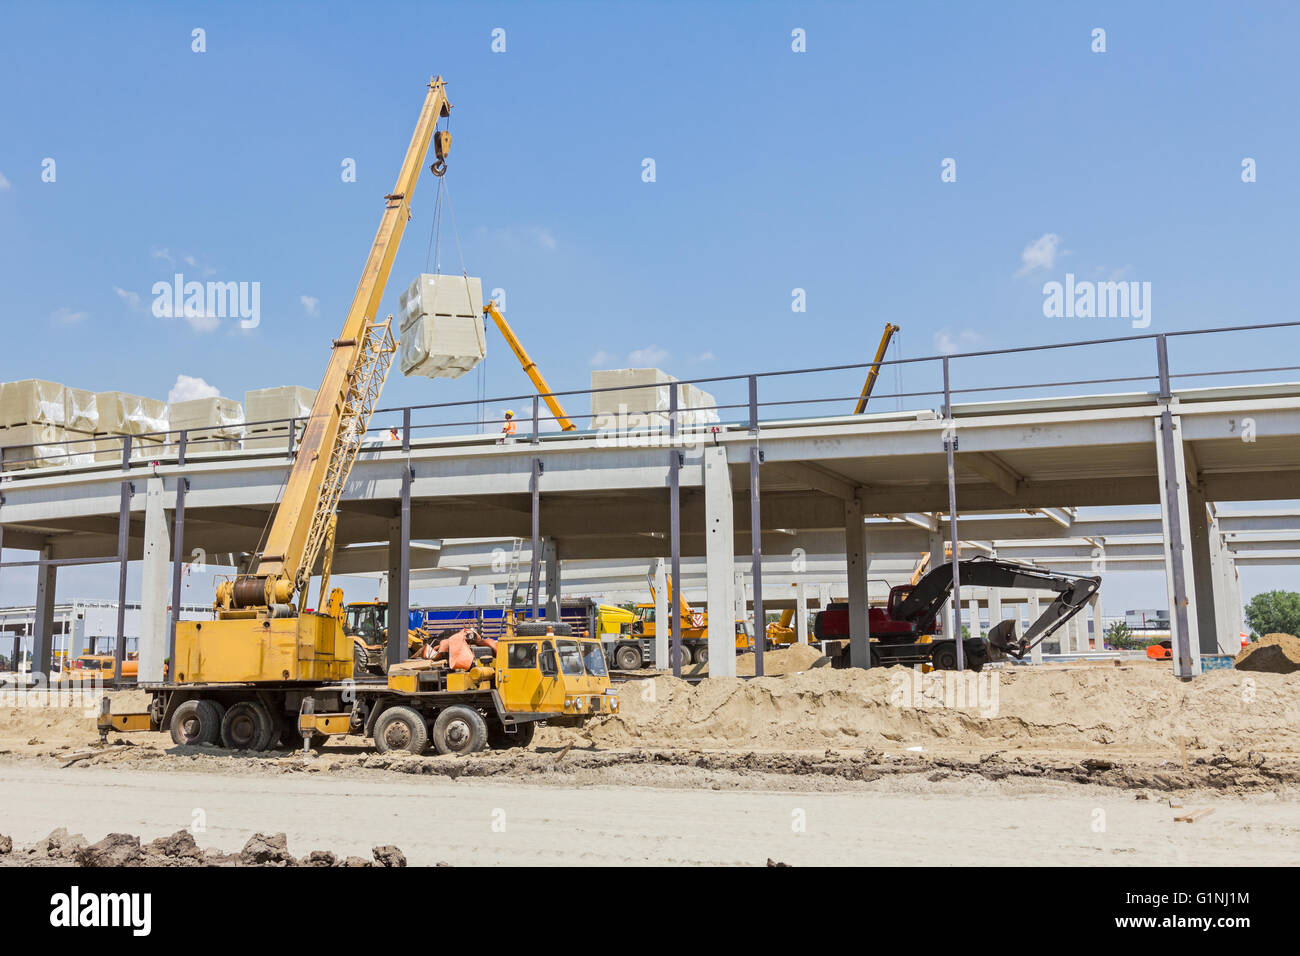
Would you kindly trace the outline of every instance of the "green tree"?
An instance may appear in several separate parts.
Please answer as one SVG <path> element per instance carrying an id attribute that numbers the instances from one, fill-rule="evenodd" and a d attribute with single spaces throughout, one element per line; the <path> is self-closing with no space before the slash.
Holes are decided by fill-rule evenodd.
<path id="1" fill-rule="evenodd" d="M 1271 633 L 1300 634 L 1300 593 L 1276 590 L 1256 594 L 1245 608 L 1245 618 L 1255 636 Z"/>
<path id="2" fill-rule="evenodd" d="M 1137 639 L 1133 635 L 1131 630 L 1124 621 L 1115 621 L 1104 631 L 1104 640 L 1113 648 L 1119 650 L 1125 650 L 1144 647 L 1150 642 Z"/>

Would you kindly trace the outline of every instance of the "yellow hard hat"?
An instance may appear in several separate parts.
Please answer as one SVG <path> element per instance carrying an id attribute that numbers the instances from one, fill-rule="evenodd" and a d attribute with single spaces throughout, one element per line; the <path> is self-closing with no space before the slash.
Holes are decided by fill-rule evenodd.
<path id="1" fill-rule="evenodd" d="M 514 417 L 514 411 L 507 409 L 504 414 L 508 418 Z"/>

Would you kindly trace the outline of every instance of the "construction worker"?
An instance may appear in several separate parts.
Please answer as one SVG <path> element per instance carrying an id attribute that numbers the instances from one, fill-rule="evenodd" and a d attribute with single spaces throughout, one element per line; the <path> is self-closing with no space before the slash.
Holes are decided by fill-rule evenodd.
<path id="1" fill-rule="evenodd" d="M 516 432 L 516 424 L 514 420 L 514 411 L 507 409 L 504 414 L 504 425 L 502 431 L 502 436 L 498 443 L 503 444 L 513 440 Z"/>

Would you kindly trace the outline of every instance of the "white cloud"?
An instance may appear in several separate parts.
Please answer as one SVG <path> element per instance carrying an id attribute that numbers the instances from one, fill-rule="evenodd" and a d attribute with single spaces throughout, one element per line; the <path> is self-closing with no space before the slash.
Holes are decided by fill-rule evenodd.
<path id="1" fill-rule="evenodd" d="M 543 248 L 549 251 L 555 250 L 557 246 L 557 240 L 549 230 L 538 226 L 534 231 L 534 236 L 538 244 Z"/>
<path id="2" fill-rule="evenodd" d="M 172 404 L 183 401 L 204 398 L 219 397 L 220 393 L 217 388 L 209 384 L 202 378 L 179 374 L 175 383 L 168 393 L 168 402 Z"/>
<path id="3" fill-rule="evenodd" d="M 615 360 L 615 356 L 607 351 L 602 349 L 591 356 L 588 363 L 593 367 L 605 366 Z"/>
<path id="4" fill-rule="evenodd" d="M 151 257 L 165 260 L 174 266 L 175 261 L 168 248 L 156 247 L 152 247 L 150 253 Z"/>
<path id="5" fill-rule="evenodd" d="M 628 362 L 630 367 L 657 367 L 666 361 L 669 357 L 670 353 L 666 350 L 654 344 L 633 351 L 628 354 Z"/>
<path id="6" fill-rule="evenodd" d="M 308 295 L 301 295 L 300 301 L 309 317 L 318 315 L 319 299 Z"/>
<path id="7" fill-rule="evenodd" d="M 9 189 L 11 184 L 9 180 L 0 171 L 0 189 Z"/>
<path id="8" fill-rule="evenodd" d="M 1045 269 L 1050 270 L 1055 265 L 1060 241 L 1059 235 L 1052 233 L 1047 233 L 1027 244 L 1021 254 L 1022 265 L 1015 275 L 1022 276 L 1038 269 Z"/>
<path id="9" fill-rule="evenodd" d="M 954 332 L 951 328 L 945 327 L 934 334 L 933 339 L 934 348 L 941 354 L 949 354 L 961 351 L 970 351 L 982 341 L 980 334 L 971 329 L 964 329 L 959 332 Z"/>
<path id="10" fill-rule="evenodd" d="M 51 317 L 55 321 L 62 324 L 74 324 L 82 322 L 89 317 L 89 312 L 74 310 L 68 307 L 61 307 L 54 312 Z"/>
<path id="11" fill-rule="evenodd" d="M 203 313 L 186 314 L 182 317 L 196 332 L 203 333 L 213 332 L 220 324 L 221 320 L 219 316 L 203 312 Z"/>
<path id="12" fill-rule="evenodd" d="M 715 355 L 710 351 L 706 351 L 690 357 L 692 362 L 710 362 L 715 360 Z"/>
<path id="13" fill-rule="evenodd" d="M 139 294 L 133 291 L 126 290 L 120 287 L 114 286 L 113 290 L 118 297 L 132 310 L 138 310 L 141 306 L 141 298 Z"/>

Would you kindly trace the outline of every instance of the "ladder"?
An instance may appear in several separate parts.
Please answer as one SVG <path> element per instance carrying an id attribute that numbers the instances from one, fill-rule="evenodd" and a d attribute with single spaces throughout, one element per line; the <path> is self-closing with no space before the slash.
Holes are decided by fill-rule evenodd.
<path id="1" fill-rule="evenodd" d="M 521 550 L 522 552 L 522 538 L 513 538 L 510 564 L 508 569 L 509 573 L 507 584 L 507 592 L 509 596 L 508 605 L 513 608 L 517 603 L 519 585 Z"/>

